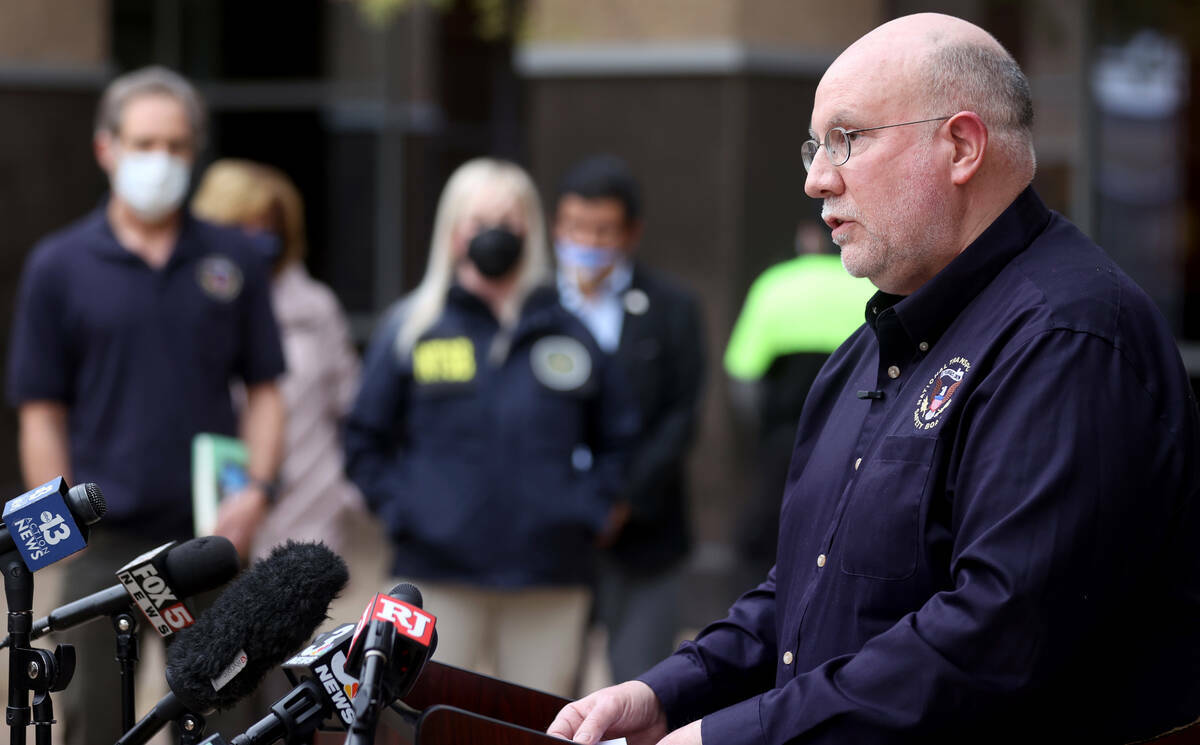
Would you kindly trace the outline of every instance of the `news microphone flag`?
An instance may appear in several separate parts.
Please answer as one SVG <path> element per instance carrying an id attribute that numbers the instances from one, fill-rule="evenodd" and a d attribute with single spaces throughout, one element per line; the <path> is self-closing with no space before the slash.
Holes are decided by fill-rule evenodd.
<path id="1" fill-rule="evenodd" d="M 184 598 L 215 589 L 232 579 L 239 572 L 239 560 L 236 550 L 228 539 L 216 535 L 189 540 L 177 545 L 168 542 L 163 548 L 167 549 L 160 574 L 171 594 Z M 61 631 L 98 618 L 125 611 L 134 601 L 123 584 L 117 584 L 61 606 L 34 622 L 30 634 L 30 640 L 35 640 L 52 631 Z M 10 640 L 7 636 L 0 644 L 0 649 L 9 646 Z"/>
<path id="2" fill-rule="evenodd" d="M 86 547 L 86 528 L 100 519 L 106 511 L 106 505 L 99 488 L 94 484 L 79 485 L 70 489 L 61 475 L 5 503 L 2 517 L 15 546 L 29 570 L 34 572 L 76 553 Z"/>
<path id="3" fill-rule="evenodd" d="M 169 575 L 166 564 L 168 556 L 178 542 L 172 541 L 149 551 L 135 558 L 117 570 L 117 578 L 159 636 L 165 639 L 195 623 L 194 615 L 182 600 L 173 591 L 166 579 Z"/>
<path id="4" fill-rule="evenodd" d="M 284 663 L 281 667 L 294 686 L 306 678 L 317 681 L 322 688 L 328 709 L 336 714 L 343 729 L 353 723 L 352 700 L 359 689 L 359 679 L 345 670 L 347 653 L 357 627 L 352 623 L 346 623 L 317 636 L 309 646 Z"/>
<path id="5" fill-rule="evenodd" d="M 365 611 L 347 654 L 346 670 L 359 678 L 361 685 L 353 703 L 353 722 L 349 728 L 346 745 L 366 745 L 374 740 L 375 728 L 381 708 L 394 698 L 402 698 L 414 685 L 436 644 L 435 618 L 421 609 L 422 601 L 419 591 L 411 585 L 401 583 L 388 594 L 377 594 Z M 399 599 L 397 595 L 411 602 Z"/>
<path id="6" fill-rule="evenodd" d="M 362 643 L 362 632 L 373 620 L 391 624 L 402 637 L 415 641 L 427 649 L 431 645 L 436 621 L 435 617 L 419 607 L 382 593 L 375 595 L 366 608 L 356 627 L 347 657 L 347 668 L 356 672 L 361 670 L 364 647 Z"/>

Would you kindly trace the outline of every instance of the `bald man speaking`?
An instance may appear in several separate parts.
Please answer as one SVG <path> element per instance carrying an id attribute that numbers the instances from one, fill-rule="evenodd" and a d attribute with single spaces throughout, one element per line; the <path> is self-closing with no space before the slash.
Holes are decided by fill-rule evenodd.
<path id="1" fill-rule="evenodd" d="M 829 67 L 817 90 L 804 154 L 807 195 L 823 200 L 823 215 L 849 274 L 868 277 L 879 290 L 866 306 L 866 322 L 830 359 L 809 395 L 799 428 L 782 509 L 777 566 L 718 621 L 638 679 L 602 690 L 563 708 L 548 732 L 583 744 L 625 735 L 631 743 L 734 745 L 766 743 L 1128 743 L 1154 738 L 1200 718 L 1200 461 L 1196 405 L 1172 335 L 1146 295 L 1086 235 L 1045 206 L 1030 186 L 1035 169 L 1029 84 L 1012 57 L 986 32 L 957 18 L 924 13 L 886 23 L 852 45 Z"/>

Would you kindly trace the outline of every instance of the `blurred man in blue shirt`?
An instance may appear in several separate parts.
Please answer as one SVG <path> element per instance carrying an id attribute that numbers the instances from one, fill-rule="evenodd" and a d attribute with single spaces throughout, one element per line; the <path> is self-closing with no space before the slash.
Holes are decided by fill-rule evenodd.
<path id="1" fill-rule="evenodd" d="M 111 195 L 91 213 L 41 241 L 28 258 L 21 277 L 9 359 L 7 399 L 19 411 L 21 467 L 26 484 L 37 484 L 61 474 L 73 481 L 94 481 L 103 488 L 110 510 L 92 534 L 86 558 L 70 565 L 64 603 L 114 584 L 116 568 L 157 544 L 192 536 L 190 451 L 196 433 L 242 434 L 248 448 L 250 484 L 221 503 L 216 531 L 232 540 L 244 558 L 268 508 L 282 445 L 283 405 L 275 381 L 285 367 L 270 301 L 266 265 L 244 233 L 195 220 L 183 206 L 192 164 L 204 140 L 204 109 L 191 84 L 164 68 L 144 68 L 113 80 L 100 101 L 94 139 L 96 157 L 112 186 Z M 111 631 L 102 624 L 89 624 L 68 633 L 80 656 L 79 674 L 64 696 L 67 743 L 111 741 L 120 736 L 119 686 Z M 246 383 L 247 402 L 238 422 L 228 386 L 234 378 Z"/>
<path id="2" fill-rule="evenodd" d="M 1200 483 L 1196 405 L 1172 335 L 1152 303 L 1105 254 L 1065 219 L 1047 209 L 1033 190 L 1032 108 L 1028 82 L 1008 53 L 985 31 L 948 15 L 923 14 L 894 20 L 861 38 L 834 62 L 818 85 L 805 155 L 807 195 L 824 200 L 823 215 L 848 271 L 877 285 L 863 325 L 831 358 L 812 388 L 801 419 L 784 497 L 776 567 L 720 620 L 640 678 L 599 692 L 564 708 L 549 731 L 589 745 L 607 733 L 638 743 L 885 743 L 1134 742 L 1186 726 L 1200 717 Z"/>

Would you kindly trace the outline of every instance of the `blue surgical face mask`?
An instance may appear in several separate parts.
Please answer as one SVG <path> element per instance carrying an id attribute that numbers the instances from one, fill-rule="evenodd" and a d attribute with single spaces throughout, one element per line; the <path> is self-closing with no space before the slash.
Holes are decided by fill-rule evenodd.
<path id="1" fill-rule="evenodd" d="M 582 282 L 589 283 L 613 268 L 620 258 L 620 251 L 616 248 L 592 246 L 576 243 L 560 238 L 555 244 L 556 255 L 560 265 L 571 276 Z"/>

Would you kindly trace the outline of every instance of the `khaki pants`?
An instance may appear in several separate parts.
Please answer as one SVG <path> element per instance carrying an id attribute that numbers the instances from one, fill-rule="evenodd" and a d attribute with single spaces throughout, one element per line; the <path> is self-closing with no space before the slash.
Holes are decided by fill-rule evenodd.
<path id="1" fill-rule="evenodd" d="M 545 587 L 510 589 L 483 588 L 471 585 L 419 581 L 414 583 L 422 593 L 424 607 L 435 616 L 439 643 L 432 659 L 443 663 L 498 677 L 504 680 L 566 697 L 573 697 L 591 601 L 591 591 L 585 586 Z M 395 579 L 389 587 L 407 579 Z"/>

